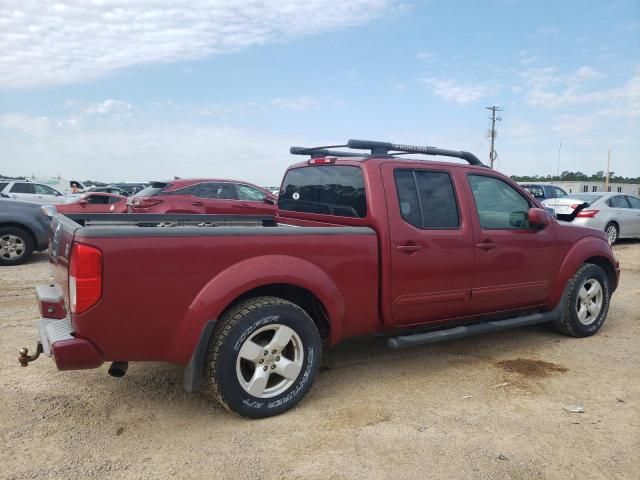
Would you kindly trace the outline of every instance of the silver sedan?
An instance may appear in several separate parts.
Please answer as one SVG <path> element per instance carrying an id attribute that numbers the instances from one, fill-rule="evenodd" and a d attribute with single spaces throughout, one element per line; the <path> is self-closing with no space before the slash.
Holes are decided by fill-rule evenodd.
<path id="1" fill-rule="evenodd" d="M 572 224 L 598 229 L 606 232 L 610 244 L 614 243 L 620 238 L 640 238 L 640 199 L 634 196 L 619 193 L 601 192 L 583 193 L 570 194 L 566 197 L 545 200 L 542 202 L 545 207 L 553 209 L 559 220 L 572 219 Z M 573 219 L 573 214 L 577 207 L 583 204 L 587 204 Z"/>

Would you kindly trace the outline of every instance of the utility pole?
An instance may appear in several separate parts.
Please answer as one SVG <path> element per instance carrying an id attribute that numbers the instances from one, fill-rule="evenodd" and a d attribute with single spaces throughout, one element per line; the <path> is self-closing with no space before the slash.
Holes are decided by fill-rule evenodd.
<path id="1" fill-rule="evenodd" d="M 495 140 L 497 133 L 495 126 L 496 121 L 501 121 L 502 117 L 496 116 L 496 112 L 504 111 L 501 107 L 495 106 L 485 107 L 492 112 L 490 117 L 491 123 L 491 128 L 488 133 L 488 137 L 490 138 L 491 142 L 491 147 L 489 155 L 490 167 L 493 168 L 497 155 L 495 148 Z"/>
<path id="2" fill-rule="evenodd" d="M 557 162 L 557 177 L 560 177 L 560 162 L 561 154 L 562 142 L 559 143 Z"/>
<path id="3" fill-rule="evenodd" d="M 610 164 L 611 152 L 612 151 L 608 150 L 608 157 L 606 174 L 605 179 L 605 191 L 609 191 L 609 180 Z"/>

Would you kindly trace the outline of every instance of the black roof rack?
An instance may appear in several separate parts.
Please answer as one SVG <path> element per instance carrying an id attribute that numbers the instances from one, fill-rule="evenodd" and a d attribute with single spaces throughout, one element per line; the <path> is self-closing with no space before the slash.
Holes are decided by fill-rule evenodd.
<path id="1" fill-rule="evenodd" d="M 450 150 L 426 146 L 418 146 L 386 142 L 350 139 L 345 145 L 335 145 L 319 147 L 290 147 L 290 153 L 301 155 L 309 155 L 313 158 L 326 156 L 345 157 L 362 157 L 363 155 L 350 152 L 327 150 L 330 148 L 336 148 L 345 147 L 356 150 L 369 150 L 370 154 L 365 154 L 365 156 L 389 156 L 405 154 L 417 154 L 452 157 L 461 159 L 467 161 L 470 165 L 487 166 L 474 155 L 471 152 Z"/>

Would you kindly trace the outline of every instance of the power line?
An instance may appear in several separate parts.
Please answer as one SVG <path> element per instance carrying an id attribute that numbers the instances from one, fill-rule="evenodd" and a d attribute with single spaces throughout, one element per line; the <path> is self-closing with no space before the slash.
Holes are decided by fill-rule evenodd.
<path id="1" fill-rule="evenodd" d="M 492 113 L 489 118 L 491 121 L 491 128 L 488 133 L 488 137 L 490 138 L 491 142 L 491 146 L 489 154 L 490 166 L 492 169 L 497 158 L 497 153 L 495 149 L 495 139 L 497 136 L 497 132 L 495 126 L 496 121 L 501 121 L 502 117 L 496 116 L 496 112 L 500 112 L 504 110 L 498 106 L 492 106 L 490 107 L 486 107 L 486 109 L 491 111 Z"/>

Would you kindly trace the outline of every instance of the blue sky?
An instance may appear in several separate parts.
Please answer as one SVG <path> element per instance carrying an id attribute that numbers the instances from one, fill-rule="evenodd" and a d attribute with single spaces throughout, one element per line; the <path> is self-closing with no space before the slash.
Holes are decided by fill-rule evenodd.
<path id="1" fill-rule="evenodd" d="M 607 149 L 612 151 L 612 170 L 621 175 L 640 176 L 640 1 L 521 1 L 517 0 L 401 2 L 390 0 L 356 0 L 342 4 L 327 0 L 244 1 L 240 0 L 177 2 L 173 0 L 156 0 L 142 4 L 118 1 L 41 3 L 4 0 L 0 5 L 0 173 L 48 175 L 110 181 L 198 176 L 240 178 L 264 185 L 278 184 L 285 168 L 298 159 L 287 154 L 289 145 L 338 144 L 355 137 L 469 150 L 482 159 L 488 158 L 488 105 L 503 106 L 497 142 L 498 169 L 508 174 L 555 174 L 561 141 L 560 170 L 580 170 L 588 174 L 606 168 Z"/>

